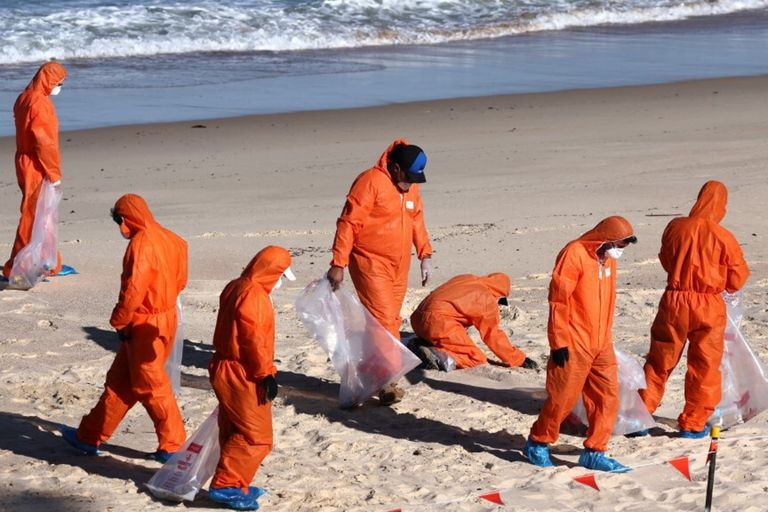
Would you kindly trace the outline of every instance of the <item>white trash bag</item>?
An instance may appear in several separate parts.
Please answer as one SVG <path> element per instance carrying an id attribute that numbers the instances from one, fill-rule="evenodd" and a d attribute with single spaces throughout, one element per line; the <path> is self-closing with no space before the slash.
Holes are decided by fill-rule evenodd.
<path id="1" fill-rule="evenodd" d="M 53 186 L 46 178 L 41 186 L 36 206 L 35 215 L 30 241 L 15 257 L 9 279 L 9 288 L 27 290 L 33 287 L 57 265 L 58 229 L 59 206 L 62 196 L 61 188 Z"/>
<path id="2" fill-rule="evenodd" d="M 170 379 L 175 396 L 178 397 L 181 389 L 181 371 L 184 343 L 183 314 L 181 296 L 179 296 L 176 303 L 177 317 L 177 325 L 175 337 L 172 347 L 171 352 L 165 362 L 165 369 Z"/>
<path id="3" fill-rule="evenodd" d="M 646 382 L 643 369 L 635 359 L 613 346 L 617 361 L 619 386 L 619 411 L 612 431 L 613 435 L 624 435 L 655 427 L 656 423 L 652 416 L 647 410 L 637 390 L 646 388 Z M 588 425 L 587 415 L 581 395 L 572 413 L 582 424 Z"/>
<path id="4" fill-rule="evenodd" d="M 155 474 L 146 485 L 152 494 L 158 498 L 173 501 L 192 501 L 205 483 L 213 476 L 220 456 L 218 417 L 218 405 L 198 429 L 186 442 L 180 451 L 176 452 Z"/>
<path id="5" fill-rule="evenodd" d="M 724 351 L 720 366 L 722 377 L 722 390 L 721 401 L 708 422 L 711 425 L 720 425 L 725 428 L 747 421 L 768 408 L 768 375 L 760 360 L 754 353 L 740 330 L 741 321 L 743 317 L 742 291 L 734 294 L 722 293 L 727 307 L 727 322 L 724 339 Z"/>
<path id="6" fill-rule="evenodd" d="M 356 295 L 342 287 L 334 293 L 327 279 L 323 278 L 309 284 L 296 300 L 296 309 L 298 316 L 312 336 L 316 338 L 331 360 L 340 377 L 339 401 L 342 407 L 351 407 L 362 403 L 388 384 L 397 380 L 422 362 L 377 321 L 360 302 Z"/>

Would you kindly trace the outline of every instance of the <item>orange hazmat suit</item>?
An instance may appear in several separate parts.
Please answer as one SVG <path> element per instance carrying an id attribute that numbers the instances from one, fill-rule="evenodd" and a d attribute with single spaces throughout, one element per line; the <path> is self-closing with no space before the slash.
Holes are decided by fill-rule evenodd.
<path id="1" fill-rule="evenodd" d="M 30 242 L 38 196 L 44 179 L 54 183 L 61 180 L 58 121 L 53 103 L 50 98 L 52 89 L 66 78 L 65 67 L 55 62 L 48 62 L 41 66 L 29 84 L 16 100 L 14 107 L 14 114 L 16 130 L 16 145 L 15 164 L 17 181 L 22 194 L 22 200 L 20 208 L 20 219 L 10 257 L 3 269 L 4 276 L 9 277 L 16 254 Z M 61 270 L 61 257 L 58 253 L 56 266 L 50 273 L 55 274 Z"/>
<path id="2" fill-rule="evenodd" d="M 726 307 L 720 294 L 724 291 L 734 292 L 743 287 L 750 273 L 739 244 L 731 233 L 719 224 L 726 214 L 727 189 L 721 182 L 709 181 L 701 189 L 696 202 L 688 216 L 673 219 L 663 233 L 659 259 L 668 276 L 666 289 L 660 301 L 657 315 L 651 328 L 651 345 L 644 368 L 647 386 L 640 394 L 648 410 L 652 413 L 656 410 L 663 396 L 667 379 L 679 361 L 687 340 L 689 341 L 687 371 L 685 379 L 685 406 L 678 419 L 680 430 L 701 432 L 721 399 L 721 378 L 720 365 L 724 348 L 724 333 L 726 325 Z"/>
<path id="3" fill-rule="evenodd" d="M 588 449 L 605 452 L 617 416 L 619 403 L 617 365 L 612 342 L 612 328 L 615 298 L 616 260 L 606 256 L 602 262 L 596 252 L 603 243 L 623 240 L 633 235 L 633 228 L 625 218 L 613 216 L 603 220 L 594 228 L 568 244 L 558 255 L 552 275 L 549 292 L 548 340 L 552 350 L 568 347 L 569 361 L 562 367 L 557 366 L 550 357 L 547 367 L 546 389 L 548 396 L 537 420 L 530 430 L 530 440 L 548 444 L 557 441 L 562 421 L 570 414 L 578 399 L 582 395 L 590 427 L 584 445 Z"/>
<path id="4" fill-rule="evenodd" d="M 110 325 L 130 338 L 121 343 L 116 357 L 107 374 L 105 390 L 96 406 L 81 421 L 77 434 L 81 442 L 97 445 L 110 437 L 126 413 L 138 402 L 144 406 L 154 424 L 159 443 L 158 450 L 175 453 L 183 444 L 186 437 L 183 421 L 164 364 L 171 351 L 177 324 L 176 300 L 187 281 L 187 245 L 184 240 L 155 221 L 144 199 L 136 195 L 126 194 L 115 203 L 114 213 L 122 217 L 121 232 L 130 239 L 124 256 L 119 299 L 111 314 Z"/>
<path id="5" fill-rule="evenodd" d="M 209 365 L 210 382 L 220 403 L 218 420 L 220 431 L 221 455 L 211 484 L 212 488 L 239 488 L 246 494 L 250 493 L 248 487 L 263 460 L 271 451 L 273 442 L 271 401 L 267 399 L 263 381 L 267 377 L 274 377 L 277 371 L 274 365 L 274 313 L 270 293 L 285 270 L 290 266 L 291 258 L 287 250 L 274 246 L 268 246 L 259 252 L 246 267 L 240 277 L 227 284 L 220 296 L 220 306 L 213 340 L 215 353 Z"/>
<path id="6" fill-rule="evenodd" d="M 486 356 L 473 342 L 467 332 L 467 327 L 474 326 L 479 332 L 481 338 L 492 351 L 506 364 L 513 367 L 520 366 L 525 359 L 525 354 L 511 343 L 505 332 L 498 327 L 500 322 L 498 299 L 510 295 L 510 278 L 505 273 L 493 273 L 483 277 L 468 274 L 456 276 L 434 290 L 424 299 L 411 316 L 411 324 L 416 334 L 421 338 L 429 341 L 438 349 L 448 352 L 455 360 L 457 368 L 470 368 L 487 362 Z"/>
<path id="7" fill-rule="evenodd" d="M 349 192 L 341 215 L 337 221 L 337 229 L 332 250 L 333 256 L 331 265 L 343 268 L 349 266 L 349 273 L 362 304 L 382 325 L 398 339 L 401 322 L 400 312 L 406 292 L 412 245 L 416 248 L 418 258 L 422 259 L 433 254 L 423 216 L 423 207 L 418 184 L 412 184 L 407 192 L 401 192 L 393 181 L 388 170 L 388 154 L 397 144 L 409 144 L 405 139 L 398 139 L 383 153 L 375 166 L 365 171 L 356 178 Z"/>

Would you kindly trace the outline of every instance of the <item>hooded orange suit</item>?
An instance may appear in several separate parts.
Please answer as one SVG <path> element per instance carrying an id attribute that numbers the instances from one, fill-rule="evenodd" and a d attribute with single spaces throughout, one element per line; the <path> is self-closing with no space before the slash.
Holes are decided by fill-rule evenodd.
<path id="1" fill-rule="evenodd" d="M 22 192 L 21 214 L 14 243 L 9 260 L 4 265 L 3 274 L 9 278 L 15 255 L 30 242 L 37 201 L 43 180 L 47 178 L 53 184 L 61 179 L 58 126 L 58 121 L 53 103 L 50 98 L 51 90 L 66 78 L 66 70 L 62 65 L 55 62 L 49 62 L 42 65 L 30 83 L 17 99 L 14 108 L 14 114 L 16 129 L 16 146 L 15 165 L 18 184 Z M 57 257 L 57 265 L 50 273 L 55 274 L 61 270 L 61 258 L 60 253 Z"/>
<path id="2" fill-rule="evenodd" d="M 702 188 L 689 216 L 673 219 L 663 233 L 659 259 L 668 276 L 666 289 L 660 301 L 658 312 L 651 329 L 651 345 L 644 368 L 647 386 L 640 394 L 648 410 L 654 412 L 662 399 L 667 379 L 679 361 L 686 341 L 690 341 L 688 352 L 688 367 L 685 380 L 685 406 L 677 421 L 682 431 L 702 431 L 721 398 L 721 380 L 720 365 L 724 348 L 724 334 L 726 323 L 726 307 L 720 295 L 723 291 L 734 292 L 742 288 L 748 277 L 749 271 L 739 244 L 731 233 L 719 224 L 726 214 L 727 189 L 721 182 L 709 181 Z"/>
<path id="3" fill-rule="evenodd" d="M 262 380 L 277 373 L 274 363 L 274 313 L 269 294 L 291 261 L 289 252 L 281 247 L 269 246 L 259 252 L 250 262 L 239 277 L 228 284 L 220 295 L 220 306 L 214 336 L 215 353 L 209 365 L 210 380 L 220 404 L 218 420 L 220 431 L 221 455 L 211 484 L 213 488 L 239 488 L 248 495 L 249 485 L 263 460 L 271 450 L 273 441 L 271 403 L 267 400 Z"/>
<path id="4" fill-rule="evenodd" d="M 425 298 L 411 316 L 411 324 L 415 332 L 419 337 L 429 341 L 437 348 L 448 352 L 454 359 L 458 368 L 470 368 L 487 362 L 486 356 L 473 342 L 465 330 L 470 326 L 477 328 L 483 341 L 502 361 L 510 366 L 520 366 L 525 358 L 524 352 L 514 346 L 499 326 L 498 298 L 510 295 L 510 278 L 505 273 L 493 273 L 485 277 L 481 277 L 467 274 L 456 276 L 437 288 Z"/>
<path id="5" fill-rule="evenodd" d="M 105 390 L 96 406 L 81 421 L 77 434 L 81 442 L 97 445 L 110 437 L 126 413 L 138 401 L 145 407 L 154 424 L 159 443 L 158 449 L 173 453 L 183 445 L 186 436 L 184 426 L 164 364 L 174 342 L 177 323 L 176 301 L 187 280 L 187 245 L 185 241 L 155 221 L 145 201 L 137 195 L 127 194 L 118 200 L 114 208 L 115 213 L 123 217 L 120 231 L 131 238 L 124 257 L 119 298 L 111 316 L 110 324 L 119 331 L 125 332 L 130 338 L 122 343 L 106 378 Z"/>
<path id="6" fill-rule="evenodd" d="M 566 246 L 557 257 L 550 285 L 548 335 L 551 350 L 568 347 L 569 359 L 563 368 L 556 366 L 551 358 L 548 362 L 546 388 L 548 396 L 537 420 L 531 428 L 530 440 L 548 444 L 557 440 L 562 421 L 569 415 L 581 394 L 590 423 L 584 447 L 598 451 L 605 451 L 618 413 L 618 386 L 617 365 L 612 343 L 612 327 L 615 297 L 616 261 L 607 257 L 601 263 L 595 251 L 605 242 L 620 241 L 633 235 L 632 225 L 619 215 L 603 219 L 597 226 Z"/>
<path id="7" fill-rule="evenodd" d="M 393 181 L 387 168 L 388 153 L 398 144 L 408 144 L 404 139 L 398 139 L 382 154 L 377 164 L 357 177 L 350 190 L 342 213 L 338 219 L 331 264 L 342 268 L 349 266 L 349 273 L 361 302 L 382 325 L 398 339 L 401 322 L 400 312 L 406 292 L 412 244 L 416 247 L 418 259 L 422 259 L 432 254 L 432 250 L 424 223 L 422 202 L 417 184 L 412 184 L 407 192 L 401 192 Z"/>

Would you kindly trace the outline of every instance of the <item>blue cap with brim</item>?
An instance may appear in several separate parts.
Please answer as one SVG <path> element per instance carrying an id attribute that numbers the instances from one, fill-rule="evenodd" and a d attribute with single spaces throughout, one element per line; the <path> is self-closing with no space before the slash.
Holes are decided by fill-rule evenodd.
<path id="1" fill-rule="evenodd" d="M 426 166 L 427 160 L 425 153 L 422 150 L 416 157 L 409 168 L 405 172 L 410 183 L 426 183 L 426 178 L 424 172 Z"/>

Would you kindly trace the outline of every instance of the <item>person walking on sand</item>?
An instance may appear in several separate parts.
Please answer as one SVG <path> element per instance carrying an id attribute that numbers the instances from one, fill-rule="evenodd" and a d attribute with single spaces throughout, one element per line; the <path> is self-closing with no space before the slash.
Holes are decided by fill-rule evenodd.
<path id="1" fill-rule="evenodd" d="M 332 250 L 333 256 L 327 277 L 335 291 L 344 279 L 344 268 L 348 266 L 350 276 L 362 304 L 396 339 L 400 339 L 400 312 L 406 293 L 412 246 L 416 248 L 417 255 L 421 262 L 422 286 L 426 285 L 433 273 L 431 260 L 432 250 L 424 221 L 422 200 L 419 191 L 419 184 L 427 181 L 424 172 L 427 160 L 425 153 L 418 146 L 410 145 L 405 139 L 398 139 L 382 154 L 375 166 L 365 171 L 356 178 L 347 196 L 345 205 L 338 221 Z M 390 405 L 401 400 L 405 392 L 393 382 L 378 393 L 381 405 Z"/>
<path id="2" fill-rule="evenodd" d="M 4 265 L 2 273 L 5 279 L 10 278 L 15 256 L 30 242 L 38 198 L 44 179 L 56 186 L 60 185 L 62 176 L 59 143 L 59 127 L 55 107 L 50 97 L 59 94 L 67 74 L 64 66 L 56 62 L 47 62 L 41 66 L 27 87 L 18 97 L 13 107 L 16 131 L 16 145 L 15 164 L 17 181 L 22 194 L 20 217 L 14 241 L 9 258 Z M 61 255 L 57 253 L 57 264 L 50 272 L 51 276 L 57 274 L 62 270 Z"/>
<path id="3" fill-rule="evenodd" d="M 681 438 L 700 438 L 709 435 L 705 425 L 720 401 L 722 380 L 720 366 L 724 348 L 724 336 L 726 324 L 726 306 L 721 295 L 723 291 L 734 293 L 743 287 L 749 275 L 749 270 L 738 242 L 730 231 L 719 224 L 725 216 L 728 192 L 725 185 L 717 181 L 708 181 L 701 189 L 695 203 L 688 216 L 672 219 L 663 233 L 659 259 L 668 276 L 666 289 L 660 301 L 658 311 L 651 328 L 651 342 L 644 369 L 647 384 L 640 394 L 649 412 L 653 413 L 659 405 L 663 396 L 667 379 L 678 363 L 685 345 L 688 340 L 687 367 L 685 382 L 685 405 L 678 419 Z"/>
<path id="4" fill-rule="evenodd" d="M 265 493 L 263 488 L 250 486 L 259 466 L 272 449 L 272 403 L 278 391 L 274 361 L 275 347 L 275 323 L 271 292 L 281 286 L 283 276 L 292 281 L 296 279 L 290 267 L 291 259 L 289 252 L 282 247 L 268 246 L 255 255 L 239 277 L 227 284 L 220 296 L 219 309 L 213 342 L 215 351 L 209 366 L 210 381 L 220 405 L 218 419 L 221 454 L 208 493 L 209 499 L 237 510 L 258 510 L 257 499 Z"/>
<path id="5" fill-rule="evenodd" d="M 121 343 L 116 356 L 106 376 L 105 389 L 96 405 L 81 421 L 78 429 L 62 425 L 60 429 L 65 441 L 86 454 L 97 454 L 99 445 L 109 439 L 127 412 L 138 402 L 144 406 L 153 422 L 158 440 L 158 449 L 147 456 L 164 463 L 183 445 L 186 435 L 180 411 L 175 399 L 170 379 L 164 366 L 174 343 L 177 325 L 177 298 L 187 283 L 187 243 L 177 235 L 157 223 L 143 198 L 133 194 L 126 194 L 119 199 L 112 210 L 112 218 L 118 225 L 123 237 L 129 239 L 124 258 L 119 297 L 109 322 L 117 331 Z"/>
<path id="6" fill-rule="evenodd" d="M 524 455 L 534 464 L 541 467 L 552 466 L 548 446 L 558 439 L 561 424 L 571 412 L 579 397 L 583 397 L 589 425 L 583 451 L 579 459 L 579 465 L 595 470 L 619 472 L 630 470 L 617 461 L 607 457 L 605 453 L 619 409 L 619 390 L 616 358 L 612 338 L 617 260 L 628 245 L 637 242 L 631 224 L 621 216 L 612 216 L 603 220 L 594 228 L 566 245 L 557 257 L 549 289 L 549 310 L 548 335 L 551 352 L 547 367 L 546 391 L 547 398 L 525 444 Z"/>

